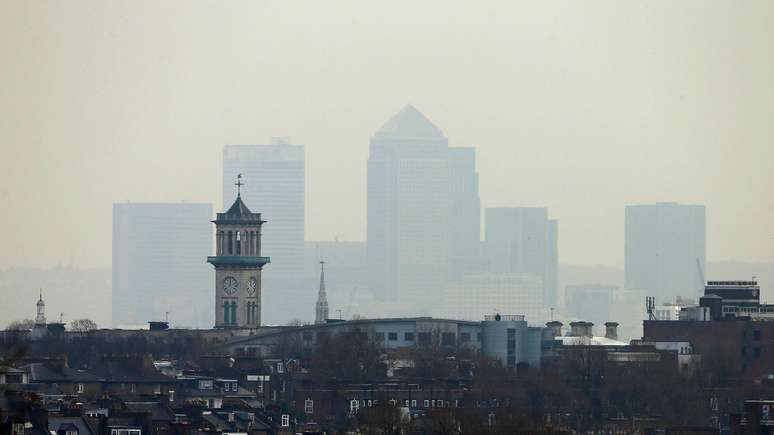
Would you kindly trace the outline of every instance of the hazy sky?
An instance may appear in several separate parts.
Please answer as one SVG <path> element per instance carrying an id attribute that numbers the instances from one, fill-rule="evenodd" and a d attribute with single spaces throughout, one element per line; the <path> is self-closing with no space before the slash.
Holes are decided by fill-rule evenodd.
<path id="1" fill-rule="evenodd" d="M 269 136 L 289 136 L 307 148 L 307 239 L 364 240 L 366 221 L 366 164 L 370 135 L 405 104 L 411 102 L 445 132 L 452 146 L 476 146 L 482 206 L 547 206 L 560 223 L 560 261 L 565 263 L 623 265 L 624 204 L 672 201 L 707 205 L 707 259 L 774 260 L 774 1 L 587 1 L 473 2 L 437 1 L 265 2 L 17 1 L 1 0 L 0 13 L 0 266 L 110 266 L 112 202 L 201 200 L 221 204 L 221 152 L 223 144 L 266 142 Z"/>

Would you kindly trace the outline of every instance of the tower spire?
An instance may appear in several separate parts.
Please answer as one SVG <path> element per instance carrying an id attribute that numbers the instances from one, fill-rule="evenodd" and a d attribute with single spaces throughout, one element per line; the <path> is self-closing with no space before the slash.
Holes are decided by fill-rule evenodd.
<path id="1" fill-rule="evenodd" d="M 321 269 L 320 280 L 320 284 L 318 292 L 318 299 L 316 303 L 316 310 L 315 323 L 318 324 L 325 323 L 328 318 L 329 313 L 329 309 L 326 294 L 325 284 L 324 277 L 324 267 L 325 261 L 320 261 Z"/>
<path id="2" fill-rule="evenodd" d="M 241 186 L 243 186 L 245 184 L 241 182 L 242 175 L 240 172 L 237 176 L 237 182 L 234 184 L 237 186 L 238 192 L 238 198 L 242 197 L 241 196 Z"/>
<path id="3" fill-rule="evenodd" d="M 45 310 L 45 304 L 42 298 L 42 287 L 39 291 L 39 300 L 36 305 L 37 307 L 37 313 L 35 321 L 35 325 L 46 325 Z"/>

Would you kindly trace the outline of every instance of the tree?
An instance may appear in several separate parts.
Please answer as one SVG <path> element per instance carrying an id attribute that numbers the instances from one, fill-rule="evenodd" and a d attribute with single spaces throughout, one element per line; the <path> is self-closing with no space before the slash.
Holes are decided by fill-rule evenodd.
<path id="1" fill-rule="evenodd" d="M 395 435 L 399 435 L 406 432 L 410 425 L 410 420 L 407 415 L 404 415 L 399 407 L 386 403 L 381 403 L 378 405 L 362 409 L 358 414 L 358 419 L 360 422 L 360 428 L 364 434 Z"/>
<path id="2" fill-rule="evenodd" d="M 320 335 L 310 359 L 310 366 L 317 379 L 323 380 L 331 378 L 352 380 L 359 382 L 382 378 L 386 375 L 387 366 L 383 358 L 382 349 L 375 343 L 369 340 L 365 334 L 358 331 L 344 331 L 329 335 Z"/>
<path id="3" fill-rule="evenodd" d="M 95 330 L 98 328 L 98 325 L 93 321 L 89 319 L 86 318 L 74 320 L 70 322 L 70 330 L 76 332 L 85 332 Z"/>
<path id="4" fill-rule="evenodd" d="M 32 319 L 22 319 L 24 320 L 19 320 L 11 322 L 7 325 L 6 330 L 13 331 L 29 330 L 34 327 L 35 323 Z"/>

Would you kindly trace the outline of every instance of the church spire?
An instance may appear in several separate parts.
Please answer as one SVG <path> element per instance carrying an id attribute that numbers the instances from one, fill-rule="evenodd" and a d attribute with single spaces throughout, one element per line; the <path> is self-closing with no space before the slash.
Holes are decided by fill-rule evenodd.
<path id="1" fill-rule="evenodd" d="M 316 303 L 316 312 L 315 323 L 318 324 L 325 323 L 328 318 L 329 313 L 329 309 L 326 294 L 325 284 L 324 277 L 324 261 L 320 261 L 321 269 L 320 280 L 320 284 L 318 294 L 318 299 Z"/>
<path id="2" fill-rule="evenodd" d="M 35 323 L 37 325 L 46 325 L 45 310 L 45 304 L 42 298 L 42 287 L 39 291 L 39 300 L 36 305 L 37 307 L 37 313 Z"/>

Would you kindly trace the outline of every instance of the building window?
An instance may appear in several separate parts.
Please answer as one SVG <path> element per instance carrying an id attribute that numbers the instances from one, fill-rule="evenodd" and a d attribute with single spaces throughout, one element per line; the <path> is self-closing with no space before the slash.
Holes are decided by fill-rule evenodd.
<path id="1" fill-rule="evenodd" d="M 456 335 L 453 333 L 442 333 L 442 345 L 445 346 L 454 346 L 456 343 Z"/>
<path id="2" fill-rule="evenodd" d="M 289 427 L 289 415 L 287 414 L 282 414 L 281 417 L 281 426 L 284 427 Z"/>
<path id="3" fill-rule="evenodd" d="M 236 231 L 236 253 L 237 255 L 241 255 L 241 242 L 240 231 Z"/>
<path id="4" fill-rule="evenodd" d="M 753 340 L 758 341 L 760 341 L 761 335 L 761 331 L 759 330 L 753 330 Z"/>
<path id="5" fill-rule="evenodd" d="M 351 400 L 350 401 L 350 412 L 353 413 L 357 413 L 359 409 L 359 401 L 355 399 Z"/>
<path id="6" fill-rule="evenodd" d="M 460 333 L 460 342 L 465 343 L 470 342 L 471 336 L 470 338 L 470 333 Z"/>
<path id="7" fill-rule="evenodd" d="M 132 393 L 136 392 L 136 384 L 130 384 L 130 390 Z"/>
<path id="8" fill-rule="evenodd" d="M 313 414 L 314 412 L 314 403 L 312 399 L 308 398 L 305 401 L 304 406 L 304 410 L 306 414 Z"/>
<path id="9" fill-rule="evenodd" d="M 388 340 L 391 341 L 396 341 L 398 338 L 398 334 L 395 332 L 389 332 L 388 335 Z"/>
<path id="10" fill-rule="evenodd" d="M 404 335 L 404 340 L 407 341 L 414 341 L 414 333 L 412 332 L 406 332 Z"/>
<path id="11" fill-rule="evenodd" d="M 233 241 L 232 232 L 230 231 L 229 230 L 227 234 L 228 240 L 228 253 L 229 255 L 233 254 Z"/>
<path id="12" fill-rule="evenodd" d="M 430 405 L 430 404 L 429 400 L 424 400 L 423 404 L 424 408 L 428 408 Z"/>
<path id="13" fill-rule="evenodd" d="M 303 334 L 303 340 L 307 341 L 311 341 L 313 339 L 313 335 L 312 331 L 304 331 Z"/>
<path id="14" fill-rule="evenodd" d="M 412 408 L 416 408 L 417 404 L 417 401 L 415 400 L 411 400 L 411 406 Z"/>
<path id="15" fill-rule="evenodd" d="M 262 381 L 259 381 L 256 388 L 256 394 L 263 394 L 264 392 L 264 386 Z"/>
<path id="16" fill-rule="evenodd" d="M 482 338 L 481 333 L 477 333 L 477 341 L 480 342 L 483 340 L 480 338 Z"/>
<path id="17" fill-rule="evenodd" d="M 238 384 L 237 382 L 233 382 L 232 385 L 232 391 L 236 392 L 237 390 L 238 392 Z"/>
<path id="18" fill-rule="evenodd" d="M 78 435 L 78 430 L 67 430 L 65 433 L 65 435 Z"/>
<path id="19" fill-rule="evenodd" d="M 83 393 L 84 391 L 84 384 L 80 383 L 78 383 L 77 386 L 77 393 Z"/>
<path id="20" fill-rule="evenodd" d="M 276 365 L 276 372 L 279 373 L 284 373 L 284 368 L 282 362 L 278 362 Z"/>
<path id="21" fill-rule="evenodd" d="M 429 346 L 431 343 L 431 334 L 428 332 L 420 332 L 418 335 L 418 341 L 420 346 Z"/>
<path id="22" fill-rule="evenodd" d="M 756 359 L 760 358 L 761 352 L 761 348 L 756 347 L 754 348 L 753 349 L 753 358 Z"/>
<path id="23" fill-rule="evenodd" d="M 226 382 L 224 385 L 224 390 L 227 392 L 231 391 L 230 390 L 230 383 Z"/>

